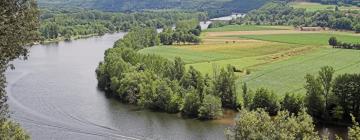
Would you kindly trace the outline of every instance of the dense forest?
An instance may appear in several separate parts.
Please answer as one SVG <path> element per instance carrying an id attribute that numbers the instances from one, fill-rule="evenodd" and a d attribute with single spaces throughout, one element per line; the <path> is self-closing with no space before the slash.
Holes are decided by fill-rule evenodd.
<path id="1" fill-rule="evenodd" d="M 209 17 L 217 17 L 231 14 L 233 12 L 246 12 L 257 8 L 263 5 L 268 0 L 55 0 L 38 0 L 40 8 L 41 7 L 56 9 L 72 9 L 76 8 L 95 9 L 102 11 L 108 11 L 115 12 L 119 11 L 124 12 L 130 12 L 147 10 L 152 9 L 177 9 L 206 12 L 209 13 Z"/>
<path id="2" fill-rule="evenodd" d="M 143 12 L 138 13 L 138 12 L 126 14 L 127 13 L 117 13 L 96 11 L 80 10 L 76 12 L 56 11 L 43 10 L 43 14 L 41 16 L 41 23 L 40 32 L 44 40 L 52 40 L 61 39 L 70 40 L 73 38 L 85 36 L 90 35 L 102 35 L 106 33 L 116 32 L 123 31 L 128 31 L 131 27 L 136 26 L 147 27 L 162 28 L 166 26 L 172 27 L 177 21 L 184 20 L 199 20 L 208 18 L 205 13 L 196 12 L 185 12 L 174 10 L 151 11 Z"/>
<path id="3" fill-rule="evenodd" d="M 358 32 L 360 31 L 360 12 L 356 10 L 342 11 L 336 10 L 336 8 L 332 10 L 323 10 L 312 12 L 308 12 L 304 9 L 298 9 L 291 7 L 286 3 L 282 2 L 272 2 L 265 5 L 258 9 L 254 10 L 250 12 L 243 18 L 238 18 L 226 23 L 214 23 L 209 27 L 216 27 L 223 26 L 229 24 L 244 24 L 267 25 L 291 25 L 297 27 L 318 27 L 329 28 L 339 30 L 352 30 Z"/>

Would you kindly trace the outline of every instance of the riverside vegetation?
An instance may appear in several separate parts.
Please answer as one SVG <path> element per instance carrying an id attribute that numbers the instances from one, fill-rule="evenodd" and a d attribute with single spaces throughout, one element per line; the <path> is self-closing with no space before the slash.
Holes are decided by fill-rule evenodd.
<path id="1" fill-rule="evenodd" d="M 227 130 L 225 135 L 230 139 L 268 139 L 326 139 L 327 137 L 320 136 L 314 131 L 316 122 L 334 122 L 355 123 L 349 129 L 349 139 L 359 139 L 357 121 L 359 117 L 359 110 L 356 104 L 359 100 L 357 92 L 360 88 L 357 83 L 357 74 L 341 74 L 335 77 L 335 69 L 329 66 L 321 67 L 317 75 L 307 74 L 301 75 L 298 81 L 305 92 L 304 94 L 287 93 L 283 96 L 279 93 L 271 91 L 271 88 L 257 88 L 254 93 L 247 85 L 246 76 L 257 76 L 257 71 L 249 73 L 234 66 L 235 62 L 242 64 L 241 59 L 236 60 L 224 54 L 245 55 L 250 53 L 256 47 L 244 48 L 235 42 L 245 43 L 250 40 L 252 45 L 256 45 L 257 39 L 281 44 L 288 47 L 263 53 L 258 51 L 252 52 L 260 57 L 253 58 L 258 60 L 262 56 L 282 54 L 293 50 L 311 48 L 309 54 L 333 49 L 325 47 L 329 37 L 336 35 L 340 38 L 353 42 L 357 42 L 357 36 L 353 34 L 346 34 L 339 32 L 334 33 L 323 32 L 301 33 L 290 28 L 279 26 L 242 26 L 232 30 L 250 30 L 249 35 L 236 35 L 243 33 L 228 31 L 228 27 L 224 26 L 225 31 L 216 32 L 211 29 L 199 35 L 202 40 L 200 44 L 196 42 L 166 41 L 176 39 L 173 32 L 189 33 L 196 36 L 192 30 L 198 28 L 187 21 L 185 25 L 174 30 L 168 29 L 158 35 L 153 28 L 141 29 L 133 28 L 128 35 L 116 43 L 114 48 L 107 50 L 104 62 L 101 62 L 97 70 L 97 74 L 100 88 L 123 101 L 156 111 L 162 111 L 170 113 L 180 113 L 185 116 L 203 119 L 215 119 L 221 117 L 222 108 L 241 109 L 240 116 L 236 121 L 236 126 Z M 277 65 L 276 61 L 281 61 L 281 59 L 271 59 L 272 63 L 259 63 L 255 61 L 247 62 L 255 65 Z M 245 77 L 242 87 L 242 93 L 239 89 L 238 77 Z M 219 61 L 224 61 L 226 69 L 220 67 L 215 64 Z M 290 58 L 300 54 L 288 54 L 289 59 L 283 59 L 283 61 L 294 61 Z M 204 69 L 203 61 L 212 67 L 209 74 L 209 69 Z M 215 50 L 217 55 L 203 55 Z M 250 82 L 253 88 L 258 82 Z M 272 44 L 261 44 L 268 47 Z M 310 39 L 320 35 L 320 38 Z M 254 55 L 248 55 L 250 59 Z M 263 84 L 272 84 L 268 82 Z"/>
<path id="2" fill-rule="evenodd" d="M 232 68 L 222 69 L 217 72 L 216 76 L 212 77 L 208 75 L 203 75 L 191 66 L 186 72 L 185 64 L 181 58 L 176 58 L 173 62 L 167 59 L 157 55 L 149 55 L 136 52 L 141 49 L 154 46 L 160 43 L 160 38 L 154 28 L 133 28 L 124 38 L 115 43 L 114 48 L 107 50 L 105 58 L 96 71 L 99 82 L 99 87 L 109 93 L 119 98 L 123 101 L 131 104 L 135 104 L 143 107 L 158 111 L 162 111 L 172 113 L 176 113 L 181 112 L 184 116 L 193 117 L 204 119 L 214 119 L 222 116 L 222 107 L 236 109 L 238 105 L 236 101 L 235 76 Z M 186 42 L 192 42 L 185 39 L 190 36 L 197 36 L 190 31 L 196 29 L 196 25 L 189 22 L 181 23 L 185 26 L 178 26 L 172 36 L 175 41 L 178 37 Z M 169 32 L 165 32 L 160 35 L 164 36 Z M 184 34 L 177 37 L 177 34 Z M 164 39 L 161 39 L 167 43 Z"/>

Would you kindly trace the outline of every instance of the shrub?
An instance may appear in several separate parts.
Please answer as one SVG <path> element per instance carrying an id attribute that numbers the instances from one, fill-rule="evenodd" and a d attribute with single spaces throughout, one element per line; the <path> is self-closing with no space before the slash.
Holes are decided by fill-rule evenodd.
<path id="1" fill-rule="evenodd" d="M 253 101 L 250 108 L 252 109 L 250 110 L 255 110 L 259 108 L 262 108 L 271 115 L 276 115 L 276 114 L 279 109 L 279 103 L 278 103 L 276 95 L 274 93 L 270 93 L 267 89 L 263 88 L 259 88 L 255 93 L 255 97 L 254 95 Z"/>
<path id="2" fill-rule="evenodd" d="M 204 119 L 214 119 L 220 116 L 222 116 L 222 112 L 221 99 L 218 97 L 211 95 L 205 95 L 205 96 L 201 105 L 199 109 L 199 118 Z"/>

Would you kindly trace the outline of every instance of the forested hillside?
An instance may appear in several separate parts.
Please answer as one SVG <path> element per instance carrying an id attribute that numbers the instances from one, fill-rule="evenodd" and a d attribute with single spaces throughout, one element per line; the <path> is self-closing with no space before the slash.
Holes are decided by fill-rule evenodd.
<path id="1" fill-rule="evenodd" d="M 45 7 L 48 8 L 67 9 L 82 8 L 91 9 L 95 9 L 103 11 L 120 11 L 124 12 L 137 11 L 142 11 L 146 9 L 182 9 L 202 11 L 207 11 L 210 17 L 214 17 L 218 16 L 227 15 L 233 12 L 246 12 L 259 7 L 263 5 L 267 0 L 38 0 L 39 6 L 43 8 Z"/>

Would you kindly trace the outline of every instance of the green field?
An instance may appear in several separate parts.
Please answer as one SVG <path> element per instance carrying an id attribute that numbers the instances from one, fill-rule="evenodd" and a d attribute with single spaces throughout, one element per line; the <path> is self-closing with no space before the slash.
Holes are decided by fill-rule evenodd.
<path id="1" fill-rule="evenodd" d="M 326 5 L 318 3 L 304 2 L 294 2 L 290 3 L 290 7 L 291 6 L 295 8 L 302 8 L 307 10 L 305 11 L 314 12 L 312 11 L 325 10 L 335 10 L 336 5 Z M 342 10 L 360 10 L 360 7 L 352 6 L 340 6 L 339 9 Z"/>
<path id="2" fill-rule="evenodd" d="M 251 39 L 268 41 L 286 43 L 293 44 L 312 45 L 326 45 L 328 44 L 328 40 L 331 36 L 336 37 L 339 41 L 356 43 L 360 43 L 360 36 L 352 35 L 348 35 L 329 33 L 303 33 L 299 34 L 280 34 L 260 35 L 242 35 L 237 37 Z"/>
<path id="3" fill-rule="evenodd" d="M 287 60 L 281 61 L 266 65 L 261 66 L 254 68 L 253 74 L 247 76 L 243 76 L 238 82 L 240 83 L 244 81 L 248 83 L 249 87 L 254 89 L 262 87 L 266 87 L 273 90 L 277 93 L 281 94 L 285 94 L 287 92 L 298 93 L 302 93 L 304 92 L 303 88 L 305 83 L 305 79 L 304 78 L 307 73 L 316 74 L 322 66 L 331 66 L 335 68 L 336 74 L 345 73 L 360 73 L 360 51 L 356 50 L 335 49 L 329 48 L 322 48 L 310 53 L 294 57 Z"/>
<path id="4" fill-rule="evenodd" d="M 249 87 L 254 90 L 261 87 L 266 87 L 278 94 L 283 95 L 288 92 L 304 94 L 303 88 L 305 83 L 304 77 L 307 73 L 314 74 L 323 66 L 327 65 L 332 66 L 336 69 L 336 75 L 344 72 L 351 73 L 360 72 L 360 50 L 333 49 L 328 44 L 328 40 L 331 36 L 335 36 L 341 41 L 347 42 L 360 43 L 360 36 L 352 33 L 344 32 L 330 32 L 326 31 L 316 32 L 307 32 L 292 30 L 257 30 L 263 26 L 256 27 L 252 32 L 234 32 L 226 30 L 226 28 L 233 28 L 233 26 L 223 28 L 218 32 L 206 32 L 202 35 L 203 43 L 199 45 L 184 45 L 162 46 L 147 48 L 140 51 L 141 53 L 152 54 L 157 54 L 170 59 L 177 57 L 181 57 L 187 64 L 187 66 L 193 66 L 203 73 L 207 73 L 212 74 L 214 66 L 224 67 L 230 64 L 243 71 L 238 73 L 239 79 L 237 83 L 239 91 L 241 91 L 240 86 L 244 81 L 248 83 Z M 252 72 L 248 75 L 244 71 Z M 268 27 L 272 29 L 277 27 Z"/>
<path id="5" fill-rule="evenodd" d="M 227 31 L 253 31 L 270 30 L 288 30 L 293 28 L 289 26 L 264 26 L 248 25 L 229 25 L 225 26 L 216 28 L 211 28 L 204 31 L 208 32 L 212 32 Z"/>

